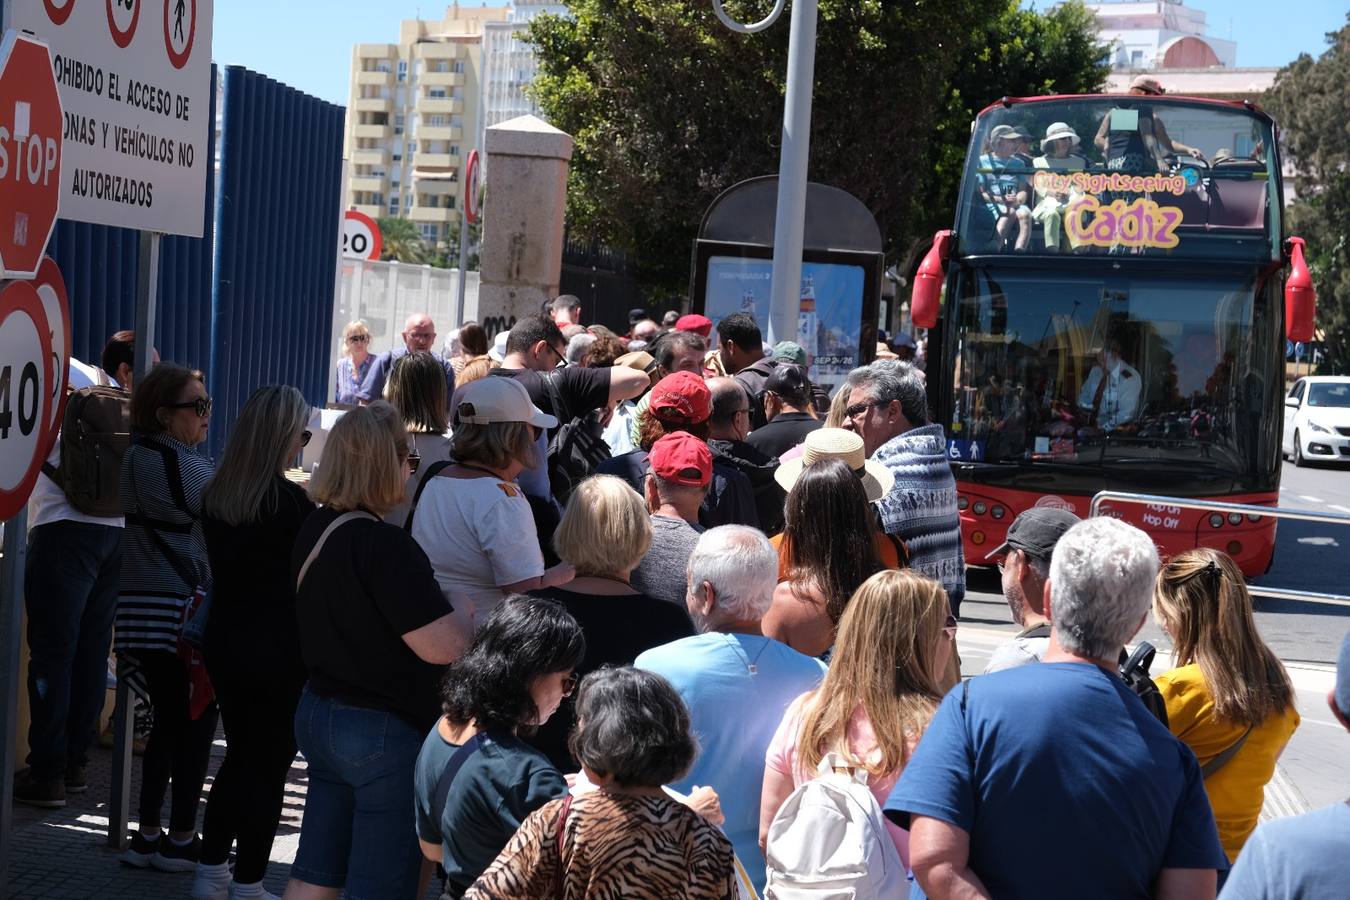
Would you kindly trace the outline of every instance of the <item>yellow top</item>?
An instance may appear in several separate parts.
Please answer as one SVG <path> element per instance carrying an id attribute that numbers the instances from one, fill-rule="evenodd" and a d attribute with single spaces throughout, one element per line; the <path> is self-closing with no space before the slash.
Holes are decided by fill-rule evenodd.
<path id="1" fill-rule="evenodd" d="M 1252 729 L 1241 749 L 1219 770 L 1203 782 L 1218 826 L 1219 838 L 1231 864 L 1256 826 L 1264 799 L 1264 787 L 1273 776 L 1276 761 L 1301 719 L 1292 705 Z M 1171 732 L 1190 747 L 1202 766 L 1236 742 L 1246 729 L 1245 725 L 1217 719 L 1214 713 L 1214 701 L 1198 665 L 1192 664 L 1158 675 L 1155 681 L 1165 701 Z"/>

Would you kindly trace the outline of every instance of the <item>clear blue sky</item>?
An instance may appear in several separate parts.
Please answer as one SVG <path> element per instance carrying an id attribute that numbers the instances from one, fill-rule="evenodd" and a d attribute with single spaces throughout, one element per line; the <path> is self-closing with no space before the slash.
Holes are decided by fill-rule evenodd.
<path id="1" fill-rule="evenodd" d="M 399 20 L 422 16 L 439 19 L 446 3 L 414 0 L 215 0 L 213 56 L 218 63 L 245 66 L 327 100 L 346 105 L 352 44 L 360 42 L 396 42 Z M 1337 30 L 1346 23 L 1347 0 L 1284 0 L 1283 6 L 1271 0 L 1188 0 L 1188 5 L 1207 12 L 1211 35 L 1224 38 L 1232 37 L 1238 44 L 1239 66 L 1283 66 L 1303 52 L 1318 55 L 1325 49 L 1324 33 Z M 1050 0 L 1040 0 L 1035 5 L 1046 9 Z M 477 0 L 465 0 L 464 6 L 478 5 Z"/>

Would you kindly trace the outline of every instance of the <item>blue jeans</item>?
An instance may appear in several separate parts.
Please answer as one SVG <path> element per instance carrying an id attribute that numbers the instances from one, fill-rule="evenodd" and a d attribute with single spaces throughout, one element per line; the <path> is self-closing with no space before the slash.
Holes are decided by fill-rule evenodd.
<path id="1" fill-rule="evenodd" d="M 120 578 L 122 527 L 66 521 L 58 521 L 36 526 L 30 533 L 25 569 L 25 599 L 30 660 L 27 683 L 31 712 L 28 762 L 35 777 L 46 780 L 64 776 L 67 765 L 85 765 L 107 690 L 107 663 Z"/>
<path id="2" fill-rule="evenodd" d="M 308 765 L 308 785 L 301 836 L 290 876 L 316 886 L 344 888 L 347 900 L 406 899 L 415 894 L 422 858 L 414 823 L 414 767 L 425 735 L 393 713 L 354 706 L 315 694 L 305 689 L 295 716 L 296 741 Z"/>

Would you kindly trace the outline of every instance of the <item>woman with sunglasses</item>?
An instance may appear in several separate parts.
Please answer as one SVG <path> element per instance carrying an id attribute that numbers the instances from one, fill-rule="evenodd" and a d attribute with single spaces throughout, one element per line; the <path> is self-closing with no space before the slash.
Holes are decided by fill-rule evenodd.
<path id="1" fill-rule="evenodd" d="M 821 761 L 829 754 L 838 753 L 846 765 L 866 772 L 870 790 L 883 806 L 943 697 L 940 683 L 955 645 L 956 623 L 950 612 L 947 594 L 937 582 L 913 572 L 890 570 L 874 574 L 857 589 L 840 619 L 835 652 L 825 679 L 817 690 L 802 695 L 789 708 L 767 751 L 761 798 L 760 843 L 765 846 L 778 809 L 797 786 L 816 777 Z M 888 821 L 886 825 L 902 861 L 908 869 L 908 833 Z"/>
<path id="2" fill-rule="evenodd" d="M 533 406 L 525 387 L 514 379 L 490 377 L 473 382 L 456 392 L 451 454 L 456 463 L 426 479 L 413 510 L 411 533 L 430 560 L 442 589 L 457 602 L 469 601 L 477 619 L 483 620 L 507 595 L 560 585 L 573 579 L 573 568 L 565 563 L 546 569 L 530 505 L 516 480 L 523 470 L 536 464 L 536 441 L 542 430 L 555 426 L 558 420 Z"/>
<path id="3" fill-rule="evenodd" d="M 194 899 L 264 897 L 262 883 L 281 812 L 286 777 L 295 754 L 294 716 L 306 676 L 295 613 L 294 585 L 290 574 L 291 550 L 304 521 L 316 508 L 303 489 L 284 478 L 283 471 L 308 440 L 309 405 L 295 387 L 274 385 L 258 389 L 247 401 L 233 427 L 214 479 L 202 494 L 203 529 L 214 578 L 203 652 L 223 721 L 227 743 L 225 757 L 212 785 L 203 825 L 202 850 L 192 891 Z M 234 842 L 239 844 L 232 880 L 227 860 Z"/>
<path id="4" fill-rule="evenodd" d="M 394 362 L 385 386 L 385 398 L 401 415 L 408 433 L 413 473 L 405 488 L 405 501 L 386 514 L 385 520 L 400 527 L 410 527 L 410 512 L 422 480 L 431 472 L 440 470 L 451 457 L 451 437 L 449 423 L 449 398 L 441 361 L 428 351 L 408 352 Z"/>
<path id="5" fill-rule="evenodd" d="M 1232 863 L 1255 827 L 1264 801 L 1264 788 L 1273 775 L 1277 760 L 1300 721 L 1289 676 L 1276 654 L 1262 641 L 1252 615 L 1252 602 L 1242 573 L 1228 555 L 1210 548 L 1198 548 L 1177 554 L 1160 570 L 1154 594 L 1154 617 L 1173 641 L 1175 668 L 1154 678 L 1166 704 L 1170 731 L 1192 749 L 1203 770 L 1204 782 L 1224 850 Z"/>
<path id="6" fill-rule="evenodd" d="M 417 762 L 415 781 L 416 828 L 422 851 L 428 860 L 441 863 L 447 876 L 443 897 L 458 898 L 489 866 L 529 814 L 551 800 L 567 794 L 566 779 L 544 755 L 523 740 L 551 718 L 576 685 L 575 671 L 587 652 L 581 625 L 559 604 L 545 599 L 514 595 L 504 600 L 480 627 L 468 652 L 446 670 L 442 683 L 443 715 L 427 736 Z"/>
<path id="7" fill-rule="evenodd" d="M 335 403 L 355 405 L 360 401 L 356 394 L 369 372 L 375 357 L 369 351 L 371 336 L 368 328 L 364 322 L 356 320 L 347 324 L 343 329 L 341 355 L 337 363 Z"/>
<path id="8" fill-rule="evenodd" d="M 179 634 L 190 601 L 211 587 L 211 572 L 201 524 L 203 492 L 214 471 L 208 459 L 192 450 L 206 439 L 212 409 L 201 372 L 165 361 L 136 382 L 129 409 L 133 441 L 123 457 L 120 490 L 125 517 L 120 588 L 114 626 L 114 647 L 134 682 L 143 687 L 155 710 L 153 725 L 144 756 L 139 807 L 139 826 L 121 860 L 130 865 L 174 872 L 192 871 L 201 849 L 196 833 L 197 810 L 218 718 L 216 707 L 199 683 L 194 705 L 193 685 L 184 658 L 179 655 Z M 161 808 L 171 780 L 173 792 L 167 837 L 161 832 Z"/>

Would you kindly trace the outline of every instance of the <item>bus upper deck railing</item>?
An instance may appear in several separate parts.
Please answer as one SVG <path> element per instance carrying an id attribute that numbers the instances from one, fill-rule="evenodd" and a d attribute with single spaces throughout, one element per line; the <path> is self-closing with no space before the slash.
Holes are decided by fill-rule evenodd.
<path id="1" fill-rule="evenodd" d="M 1111 491 L 1102 491 L 1093 496 L 1090 507 L 1090 515 L 1098 515 L 1104 503 L 1126 503 L 1144 505 L 1162 505 L 1207 512 L 1238 513 L 1245 515 L 1342 525 L 1350 525 L 1350 514 L 1316 512 L 1305 510 L 1146 494 Z M 1250 584 L 1248 592 L 1254 596 L 1344 606 L 1350 606 L 1350 596 L 1301 591 Z"/>

